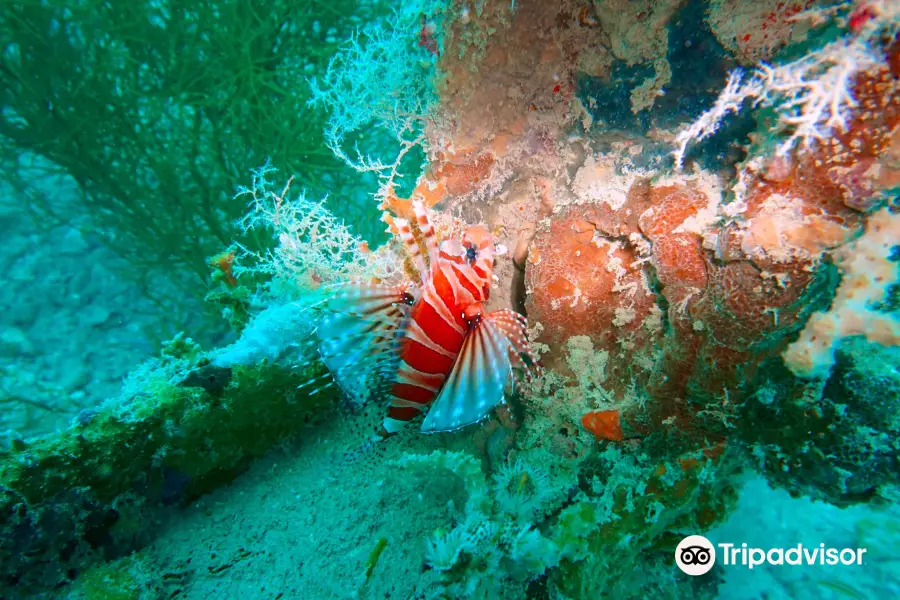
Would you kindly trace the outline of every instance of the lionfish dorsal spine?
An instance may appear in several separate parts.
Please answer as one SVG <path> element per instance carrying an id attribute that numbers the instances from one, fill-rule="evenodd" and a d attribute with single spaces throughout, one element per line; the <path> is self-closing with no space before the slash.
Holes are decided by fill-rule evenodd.
<path id="1" fill-rule="evenodd" d="M 413 200 L 412 205 L 418 228 L 422 236 L 422 240 L 425 246 L 427 254 L 427 259 L 429 267 L 436 265 L 439 257 L 439 249 L 435 229 L 423 204 L 418 200 Z"/>
<path id="2" fill-rule="evenodd" d="M 428 268 L 426 264 L 425 259 L 416 240 L 408 220 L 400 218 L 395 218 L 393 222 L 399 236 L 413 265 L 418 272 L 421 281 L 426 281 L 428 273 Z"/>

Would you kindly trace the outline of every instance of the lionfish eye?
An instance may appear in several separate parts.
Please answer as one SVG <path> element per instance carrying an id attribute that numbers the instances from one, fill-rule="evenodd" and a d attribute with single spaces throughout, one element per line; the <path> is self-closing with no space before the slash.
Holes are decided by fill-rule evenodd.
<path id="1" fill-rule="evenodd" d="M 466 251 L 466 257 L 467 261 L 471 264 L 475 262 L 477 255 L 477 250 L 473 247 L 468 247 Z"/>
<path id="2" fill-rule="evenodd" d="M 415 300 L 411 294 L 407 292 L 402 292 L 400 298 L 400 302 L 407 305 L 412 306 Z"/>

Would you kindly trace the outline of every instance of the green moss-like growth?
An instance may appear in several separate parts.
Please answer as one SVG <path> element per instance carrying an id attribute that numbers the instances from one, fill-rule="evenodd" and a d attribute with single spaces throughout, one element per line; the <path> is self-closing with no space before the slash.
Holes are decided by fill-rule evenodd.
<path id="1" fill-rule="evenodd" d="M 53 586 L 66 579 L 65 573 L 86 563 L 92 555 L 116 555 L 142 539 L 139 523 L 166 505 L 184 503 L 231 480 L 253 460 L 320 417 L 334 399 L 328 392 L 309 396 L 297 386 L 322 373 L 323 366 L 312 366 L 296 373 L 271 364 L 223 369 L 168 356 L 135 375 L 122 398 L 91 412 L 82 413 L 69 429 L 34 441 L 3 456 L 0 473 L 0 586 L 38 587 Z"/>
<path id="2" fill-rule="evenodd" d="M 757 393 L 741 406 L 737 432 L 761 466 L 761 470 L 773 485 L 787 489 L 792 495 L 807 496 L 841 506 L 859 503 L 880 502 L 893 497 L 889 490 L 900 484 L 900 477 L 896 468 L 900 455 L 896 432 L 900 423 L 900 348 L 882 346 L 859 337 L 844 339 L 837 347 L 835 364 L 828 378 L 823 380 L 802 380 L 795 377 L 778 356 L 763 364 L 757 377 Z"/>
<path id="3" fill-rule="evenodd" d="M 724 519 L 736 498 L 733 476 L 739 468 L 735 458 L 718 446 L 698 452 L 687 454 L 676 460 L 654 466 L 652 461 L 632 459 L 613 453 L 600 457 L 601 463 L 612 464 L 612 470 L 595 480 L 593 493 L 564 509 L 549 529 L 562 557 L 558 568 L 551 572 L 551 583 L 568 598 L 644 598 L 666 592 L 663 597 L 685 597 L 688 592 L 694 597 L 714 597 L 714 584 L 707 580 L 693 581 L 688 577 L 671 582 L 670 577 L 658 577 L 646 570 L 657 568 L 660 562 L 653 557 L 660 553 L 672 555 L 678 542 L 686 535 L 705 531 Z M 674 586 L 672 590 L 658 589 L 664 580 Z M 645 573 L 637 578 L 634 573 Z"/>
<path id="4" fill-rule="evenodd" d="M 159 587 L 155 585 L 153 579 L 149 574 L 151 570 L 144 557 L 138 553 L 113 561 L 96 565 L 87 570 L 68 594 L 68 598 L 80 600 L 149 600 L 161 597 Z"/>
<path id="5" fill-rule="evenodd" d="M 368 581 L 377 565 L 382 553 L 387 546 L 388 542 L 386 538 L 382 537 L 376 543 L 366 562 L 365 580 Z"/>
<path id="6" fill-rule="evenodd" d="M 254 292 L 251 288 L 243 285 L 239 285 L 235 287 L 222 286 L 209 292 L 205 298 L 206 302 L 221 307 L 221 314 L 229 324 L 232 331 L 239 334 L 251 320 L 251 301 Z"/>

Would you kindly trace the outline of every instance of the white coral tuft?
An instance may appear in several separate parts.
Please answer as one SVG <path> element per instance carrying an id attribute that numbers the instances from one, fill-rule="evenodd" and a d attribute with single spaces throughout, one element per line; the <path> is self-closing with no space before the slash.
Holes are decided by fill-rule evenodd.
<path id="1" fill-rule="evenodd" d="M 793 130 L 792 135 L 779 147 L 778 154 L 785 155 L 800 141 L 807 149 L 827 137 L 836 130 L 846 131 L 851 117 L 851 111 L 858 105 L 851 92 L 855 76 L 883 62 L 882 58 L 876 55 L 866 44 L 855 38 L 833 42 L 818 51 L 786 64 L 775 67 L 763 64 L 755 75 L 761 93 L 755 103 L 777 107 L 780 122 Z"/>
<path id="2" fill-rule="evenodd" d="M 727 114 L 739 112 L 746 100 L 751 99 L 754 106 L 774 107 L 779 116 L 779 125 L 791 133 L 779 147 L 778 154 L 785 155 L 799 144 L 808 149 L 838 130 L 845 132 L 857 104 L 852 92 L 853 81 L 860 74 L 883 64 L 884 59 L 860 37 L 851 37 L 835 41 L 797 60 L 779 65 L 763 64 L 745 79 L 741 70 L 733 71 L 713 107 L 704 113 L 693 123 L 681 131 L 676 137 L 677 147 L 673 153 L 677 170 L 681 170 L 687 147 L 691 142 L 702 140 L 715 132 Z"/>
<path id="3" fill-rule="evenodd" d="M 689 142 L 702 140 L 711 135 L 717 130 L 721 122 L 728 114 L 739 112 L 744 101 L 753 94 L 758 94 L 758 90 L 749 88 L 754 79 L 747 83 L 743 83 L 743 70 L 736 69 L 729 74 L 728 81 L 712 108 L 703 113 L 697 120 L 678 134 L 676 140 L 678 147 L 674 152 L 676 168 L 681 171 L 683 165 L 683 161 Z"/>
<path id="4" fill-rule="evenodd" d="M 290 194 L 291 180 L 278 192 L 268 177 L 277 171 L 268 164 L 254 171 L 252 185 L 239 191 L 238 196 L 249 197 L 249 211 L 240 223 L 246 233 L 259 228 L 269 229 L 278 240 L 278 246 L 261 254 L 237 244 L 240 263 L 234 273 L 257 272 L 273 275 L 279 285 L 289 291 L 314 289 L 323 284 L 373 277 L 388 278 L 392 260 L 386 260 L 382 252 L 367 252 L 365 240 L 353 234 L 345 224 L 331 213 L 322 201 L 309 201 L 303 193 Z"/>
<path id="5" fill-rule="evenodd" d="M 425 556 L 427 564 L 432 568 L 438 571 L 450 571 L 459 561 L 461 556 L 464 552 L 471 553 L 476 549 L 476 543 L 467 528 L 460 526 L 427 541 Z"/>
<path id="6" fill-rule="evenodd" d="M 541 470 L 522 460 L 515 460 L 504 465 L 495 476 L 495 499 L 499 509 L 520 523 L 530 523 L 539 522 L 543 512 L 549 507 L 556 494 L 546 473 Z"/>

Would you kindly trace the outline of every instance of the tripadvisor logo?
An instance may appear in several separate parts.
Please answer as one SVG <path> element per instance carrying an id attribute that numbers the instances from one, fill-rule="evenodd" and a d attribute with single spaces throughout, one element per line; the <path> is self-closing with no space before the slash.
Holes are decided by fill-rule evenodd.
<path id="1" fill-rule="evenodd" d="M 773 548 L 766 550 L 761 548 L 749 547 L 745 542 L 738 548 L 735 544 L 723 543 L 718 545 L 722 549 L 723 565 L 740 565 L 745 566 L 752 570 L 756 566 L 765 564 L 774 565 L 815 565 L 834 566 L 839 564 L 846 565 L 863 565 L 863 556 L 868 550 L 864 548 L 826 548 L 824 544 L 812 547 L 808 547 L 801 544 L 788 548 Z"/>
<path id="2" fill-rule="evenodd" d="M 716 561 L 716 553 L 714 545 L 704 536 L 692 535 L 683 539 L 678 545 L 675 551 L 675 560 L 678 567 L 688 575 L 697 576 L 705 574 L 712 569 Z"/>
<path id="3" fill-rule="evenodd" d="M 745 542 L 739 546 L 732 543 L 719 543 L 718 548 L 722 566 L 742 566 L 751 570 L 755 567 L 766 564 L 779 566 L 816 565 L 830 566 L 843 565 L 862 565 L 866 548 L 826 548 L 824 544 L 808 547 L 801 544 L 788 548 L 772 548 L 765 550 L 761 548 L 749 547 Z M 707 538 L 697 535 L 692 535 L 683 539 L 678 545 L 675 551 L 675 560 L 678 567 L 688 575 L 697 576 L 709 572 L 715 564 L 717 556 L 716 547 Z"/>

